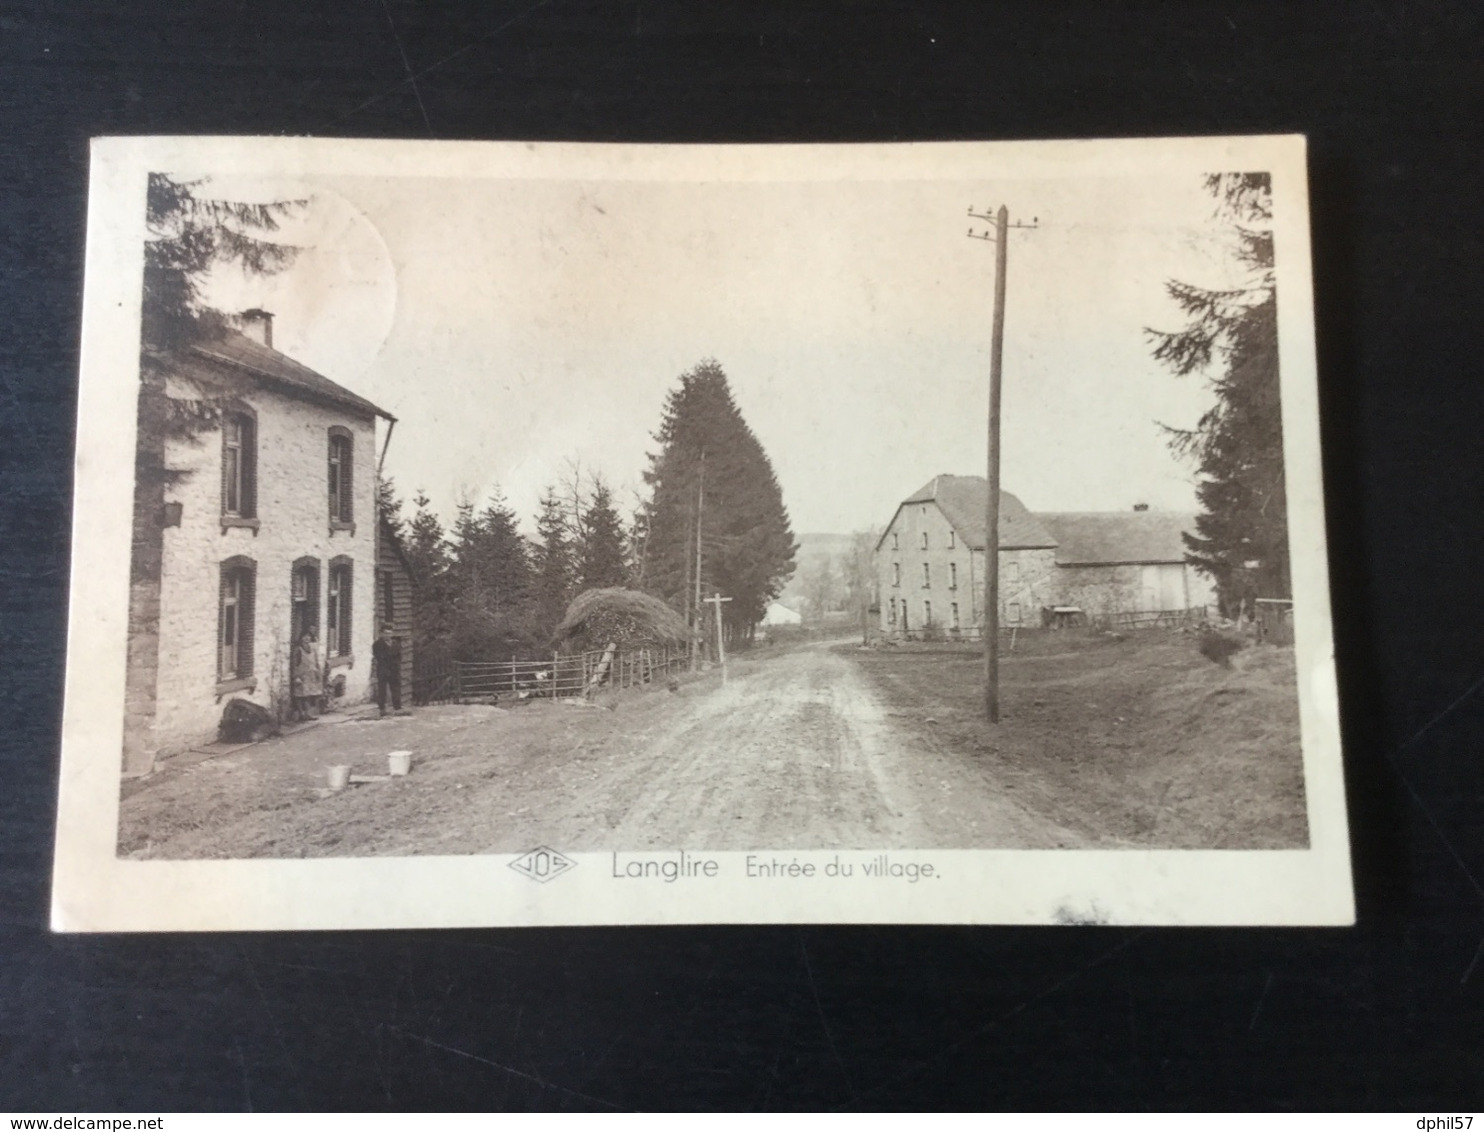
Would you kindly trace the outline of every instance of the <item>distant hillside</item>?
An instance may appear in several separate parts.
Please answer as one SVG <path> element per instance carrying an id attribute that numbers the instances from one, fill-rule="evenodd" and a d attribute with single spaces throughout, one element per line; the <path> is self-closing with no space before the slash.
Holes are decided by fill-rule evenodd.
<path id="1" fill-rule="evenodd" d="M 834 560 L 837 566 L 846 561 L 851 551 L 853 536 L 849 534 L 817 533 L 807 533 L 794 536 L 799 548 L 795 558 L 795 572 L 784 588 L 778 600 L 783 604 L 796 611 L 802 611 L 803 603 L 802 580 L 823 560 Z"/>

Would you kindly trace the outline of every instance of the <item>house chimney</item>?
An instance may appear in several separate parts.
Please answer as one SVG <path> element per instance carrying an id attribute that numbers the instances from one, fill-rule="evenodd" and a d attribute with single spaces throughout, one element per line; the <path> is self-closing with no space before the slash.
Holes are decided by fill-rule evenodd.
<path id="1" fill-rule="evenodd" d="M 269 312 L 258 307 L 240 312 L 237 319 L 240 330 L 246 336 L 270 348 L 273 346 L 272 324 L 274 316 Z"/>
<path id="2" fill-rule="evenodd" d="M 1133 504 L 1133 510 L 1136 512 L 1145 512 L 1149 510 L 1149 504 L 1141 502 Z"/>

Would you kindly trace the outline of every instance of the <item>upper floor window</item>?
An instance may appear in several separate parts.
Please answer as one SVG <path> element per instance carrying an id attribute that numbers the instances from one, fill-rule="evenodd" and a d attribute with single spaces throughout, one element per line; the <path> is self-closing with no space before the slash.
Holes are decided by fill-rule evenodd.
<path id="1" fill-rule="evenodd" d="M 950 528 L 947 539 L 947 545 L 949 549 L 954 549 L 956 546 L 956 532 Z"/>
<path id="2" fill-rule="evenodd" d="M 899 536 L 897 532 L 892 532 L 892 549 L 895 550 L 899 549 Z"/>
<path id="3" fill-rule="evenodd" d="M 901 571 L 900 564 L 894 562 L 892 565 L 892 586 L 900 586 L 901 582 Z"/>
<path id="4" fill-rule="evenodd" d="M 949 563 L 949 589 L 957 589 L 957 563 Z"/>
<path id="5" fill-rule="evenodd" d="M 349 526 L 353 521 L 353 439 L 348 430 L 337 426 L 329 431 L 328 462 L 328 489 L 329 517 L 332 526 Z"/>
<path id="6" fill-rule="evenodd" d="M 1018 582 L 1020 577 L 1020 566 L 1018 562 L 1011 561 L 1005 564 L 1006 582 Z"/>
<path id="7" fill-rule="evenodd" d="M 222 422 L 223 447 L 222 462 L 222 516 L 231 519 L 256 519 L 256 421 L 250 413 L 238 410 L 225 413 Z"/>
<path id="8" fill-rule="evenodd" d="M 923 578 L 922 582 L 923 588 L 930 588 L 931 584 L 930 563 L 923 562 L 922 567 Z"/>
<path id="9" fill-rule="evenodd" d="M 960 623 L 959 604 L 956 602 L 950 604 L 951 628 L 957 630 L 961 627 Z"/>
<path id="10" fill-rule="evenodd" d="M 929 548 L 929 536 L 928 532 L 924 530 L 921 534 L 921 548 L 925 550 Z"/>
<path id="11" fill-rule="evenodd" d="M 218 681 L 222 683 L 249 680 L 253 674 L 254 607 L 255 603 L 255 563 L 249 558 L 236 556 L 221 563 L 219 570 Z"/>

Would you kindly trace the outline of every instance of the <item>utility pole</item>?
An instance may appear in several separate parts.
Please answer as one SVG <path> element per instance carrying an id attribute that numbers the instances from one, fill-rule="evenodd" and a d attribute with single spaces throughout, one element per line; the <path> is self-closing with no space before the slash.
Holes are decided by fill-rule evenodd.
<path id="1" fill-rule="evenodd" d="M 1010 224 L 1008 208 L 1002 204 L 993 215 L 975 212 L 970 205 L 969 217 L 994 223 L 993 235 L 988 229 L 976 234 L 971 225 L 968 237 L 994 242 L 996 251 L 989 396 L 985 564 L 985 611 L 984 630 L 985 652 L 985 704 L 987 719 L 998 724 L 1000 716 L 998 664 L 999 592 L 999 537 L 1001 446 L 1001 388 L 1008 235 L 1009 228 L 1036 228 L 1039 222 L 1034 217 L 1031 224 Z"/>
<path id="2" fill-rule="evenodd" d="M 696 536 L 694 582 L 694 604 L 695 616 L 693 627 L 691 658 L 691 671 L 696 672 L 698 665 L 698 661 L 702 597 L 702 522 L 704 499 L 705 461 L 705 449 L 700 452 L 700 466 L 696 518 Z"/>
<path id="3" fill-rule="evenodd" d="M 705 603 L 714 605 L 716 626 L 718 659 L 722 670 L 722 683 L 727 683 L 727 672 L 723 634 L 722 604 L 734 600 L 730 597 L 722 597 L 718 590 L 712 598 L 705 599 Z"/>

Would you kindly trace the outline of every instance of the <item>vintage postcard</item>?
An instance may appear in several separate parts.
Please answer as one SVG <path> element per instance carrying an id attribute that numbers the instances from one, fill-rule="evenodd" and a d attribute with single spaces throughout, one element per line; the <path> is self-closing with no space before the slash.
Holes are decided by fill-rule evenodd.
<path id="1" fill-rule="evenodd" d="M 655 146 L 215 138 L 107 138 L 93 143 L 78 427 L 71 616 L 52 922 L 61 931 L 781 922 L 1347 925 L 1353 916 L 1321 495 L 1305 147 L 1299 136 L 980 144 Z"/>

